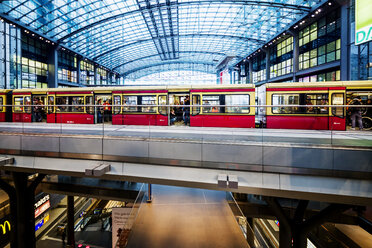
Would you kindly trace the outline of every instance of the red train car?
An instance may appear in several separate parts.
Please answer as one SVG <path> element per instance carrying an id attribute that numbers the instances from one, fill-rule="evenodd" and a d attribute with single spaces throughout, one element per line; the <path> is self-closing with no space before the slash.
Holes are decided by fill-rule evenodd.
<path id="1" fill-rule="evenodd" d="M 12 103 L 11 98 L 11 90 L 1 89 L 0 90 L 0 122 L 11 121 L 11 108 L 9 107 L 4 106 Z"/>
<path id="2" fill-rule="evenodd" d="M 346 130 L 346 109 L 343 107 L 322 107 L 322 105 L 347 105 L 346 95 L 349 94 L 359 95 L 365 93 L 371 92 L 372 84 L 368 82 L 321 82 L 319 83 L 276 83 L 266 84 L 266 101 L 267 105 L 281 105 L 277 107 L 268 107 L 266 110 L 266 127 L 278 129 L 302 129 L 325 130 Z M 287 106 L 289 105 L 301 105 L 295 107 Z"/>
<path id="3" fill-rule="evenodd" d="M 116 88 L 112 89 L 113 108 L 112 113 L 112 125 L 145 125 L 168 126 L 168 113 L 166 107 L 158 107 L 155 105 L 163 105 L 167 104 L 168 94 L 168 90 L 164 87 L 152 87 L 151 89 L 144 87 L 124 87 L 120 88 Z M 125 105 L 123 106 L 114 106 L 116 105 Z"/>
<path id="4" fill-rule="evenodd" d="M 191 95 L 192 105 L 201 105 L 201 107 L 193 107 L 191 110 L 190 126 L 209 127 L 224 127 L 247 128 L 255 128 L 255 110 L 254 106 L 255 98 L 255 91 L 253 85 L 238 85 L 230 86 L 225 86 L 205 88 L 194 88 L 190 90 Z M 227 105 L 221 108 L 217 105 Z"/>

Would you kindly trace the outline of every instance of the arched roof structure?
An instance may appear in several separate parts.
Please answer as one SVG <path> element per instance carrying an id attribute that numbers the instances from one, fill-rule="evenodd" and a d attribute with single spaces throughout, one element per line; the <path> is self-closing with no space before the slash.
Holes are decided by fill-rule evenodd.
<path id="1" fill-rule="evenodd" d="M 237 62 L 242 58 L 259 48 L 275 36 L 306 15 L 315 7 L 321 4 L 322 0 L 144 0 L 7 0 L 1 2 L 0 12 L 13 18 L 28 27 L 50 38 L 106 67 L 125 75 L 164 65 L 174 64 L 197 64 L 215 67 L 227 57 L 235 57 L 229 63 Z"/>

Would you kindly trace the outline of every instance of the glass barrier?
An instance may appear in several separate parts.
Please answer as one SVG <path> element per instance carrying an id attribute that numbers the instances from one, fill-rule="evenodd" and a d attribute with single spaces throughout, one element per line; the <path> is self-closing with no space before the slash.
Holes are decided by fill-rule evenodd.
<path id="1" fill-rule="evenodd" d="M 126 247 L 134 224 L 136 219 L 138 215 L 142 204 L 146 199 L 146 192 L 147 192 L 145 184 L 142 184 L 136 199 L 131 210 L 128 218 L 126 222 L 120 232 L 119 237 L 116 243 L 115 247 L 122 248 Z"/>
<path id="2" fill-rule="evenodd" d="M 256 238 L 255 233 L 251 226 L 247 220 L 247 219 L 241 210 L 238 204 L 233 196 L 231 192 L 226 192 L 226 199 L 231 209 L 240 228 L 240 229 L 243 233 L 245 238 L 246 238 L 247 242 L 251 248 L 257 248 L 266 247 L 261 245 L 258 239 Z"/>
<path id="3" fill-rule="evenodd" d="M 333 148 L 347 149 L 352 148 L 372 148 L 372 107 L 368 105 L 339 105 L 337 94 L 330 105 L 314 98 L 312 104 L 304 105 L 295 105 L 290 101 L 277 99 L 277 103 L 283 100 L 283 104 L 269 105 L 220 105 L 214 104 L 211 97 L 207 107 L 194 99 L 196 104 L 187 105 L 175 104 L 153 104 L 139 105 L 133 104 L 129 107 L 125 105 L 39 105 L 19 104 L 15 106 L 1 105 L 2 109 L 10 108 L 14 112 L 12 116 L 14 122 L 0 122 L 0 133 L 8 138 L 0 140 L 0 149 L 9 149 L 14 154 L 32 151 L 55 152 L 50 154 L 69 156 L 75 153 L 82 154 L 84 158 L 103 159 L 107 156 L 111 159 L 126 159 L 130 162 L 139 161 L 185 165 L 215 167 L 227 169 L 262 171 L 266 165 L 275 166 L 283 166 L 279 162 L 291 161 L 291 167 L 312 168 L 306 160 L 301 160 L 306 149 L 319 148 L 319 152 L 326 151 L 337 152 Z M 38 137 L 55 141 L 51 145 L 32 143 L 37 141 Z M 278 155 L 280 150 L 281 161 L 273 161 L 272 152 Z M 329 156 L 329 164 L 336 163 L 335 156 Z M 70 144 L 71 137 L 75 138 L 77 142 Z M 111 144 L 123 145 L 124 148 L 115 147 Z M 255 156 L 242 156 L 245 154 L 255 154 Z M 325 169 L 318 164 L 318 169 Z M 328 166 L 328 170 L 336 167 Z"/>

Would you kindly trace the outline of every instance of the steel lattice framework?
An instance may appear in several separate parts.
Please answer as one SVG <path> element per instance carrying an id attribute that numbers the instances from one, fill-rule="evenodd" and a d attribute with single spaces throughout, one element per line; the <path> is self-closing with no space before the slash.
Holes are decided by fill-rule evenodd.
<path id="1" fill-rule="evenodd" d="M 321 0 L 218 0 L 77 0 L 29 0 L 25 1 L 13 0 L 1 1 L 0 10 L 3 16 L 9 16 L 32 29 L 97 62 L 124 75 L 128 75 L 140 71 L 145 71 L 135 75 L 145 75 L 152 67 L 168 69 L 170 64 L 175 64 L 206 65 L 214 74 L 216 65 L 227 56 L 236 57 L 230 63 L 236 62 L 257 49 L 304 16 L 313 8 L 325 1 Z"/>

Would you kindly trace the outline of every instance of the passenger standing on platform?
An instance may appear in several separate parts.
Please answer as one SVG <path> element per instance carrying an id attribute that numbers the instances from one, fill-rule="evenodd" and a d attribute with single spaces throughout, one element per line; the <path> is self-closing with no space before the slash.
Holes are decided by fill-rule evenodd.
<path id="1" fill-rule="evenodd" d="M 183 118 L 185 125 L 189 125 L 190 121 L 190 107 L 185 106 L 184 109 Z M 184 105 L 190 105 L 190 101 L 189 96 L 186 96 L 185 100 Z"/>
<path id="2" fill-rule="evenodd" d="M 355 124 L 357 118 L 359 129 L 362 130 L 363 130 L 362 117 L 362 111 L 360 107 L 352 107 L 350 108 L 351 114 L 352 128 L 350 129 L 355 130 Z M 358 96 L 354 98 L 352 102 L 352 105 L 356 106 L 361 105 L 361 100 L 360 96 Z"/>
<path id="3" fill-rule="evenodd" d="M 65 227 L 62 232 L 61 237 L 62 235 L 62 239 L 63 247 L 65 245 L 66 231 L 66 227 Z"/>

